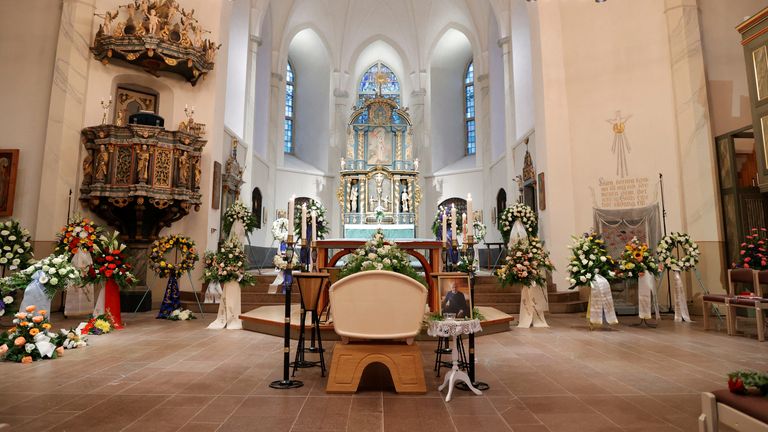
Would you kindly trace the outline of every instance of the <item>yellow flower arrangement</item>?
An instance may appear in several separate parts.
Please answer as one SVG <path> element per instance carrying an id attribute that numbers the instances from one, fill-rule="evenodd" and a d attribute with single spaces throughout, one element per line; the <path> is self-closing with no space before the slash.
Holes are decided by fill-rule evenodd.
<path id="1" fill-rule="evenodd" d="M 33 328 L 29 330 L 30 335 L 35 336 L 40 333 L 39 329 L 35 328 Z"/>
<path id="2" fill-rule="evenodd" d="M 191 239 L 178 235 L 170 235 L 159 239 L 152 244 L 149 260 L 149 267 L 161 277 L 167 277 L 174 273 L 178 275 L 185 272 L 191 271 L 199 258 L 194 247 L 194 243 Z M 178 263 L 170 262 L 164 256 L 175 248 L 178 252 Z"/>
<path id="3" fill-rule="evenodd" d="M 111 329 L 110 323 L 104 320 L 99 319 L 94 322 L 94 326 L 102 331 L 102 332 L 106 333 L 112 330 Z"/>

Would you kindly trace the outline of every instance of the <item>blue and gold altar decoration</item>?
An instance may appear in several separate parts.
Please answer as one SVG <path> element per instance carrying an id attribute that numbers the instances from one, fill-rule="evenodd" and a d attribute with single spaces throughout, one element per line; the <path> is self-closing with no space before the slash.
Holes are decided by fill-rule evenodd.
<path id="1" fill-rule="evenodd" d="M 418 159 L 413 158 L 412 124 L 408 109 L 400 106 L 396 99 L 385 97 L 380 92 L 371 98 L 362 98 L 354 108 L 348 124 L 346 152 L 342 160 L 340 173 L 341 181 L 337 195 L 342 211 L 346 234 L 370 227 L 391 225 L 404 233 L 397 238 L 413 238 L 421 196 L 421 192 L 418 180 Z"/>

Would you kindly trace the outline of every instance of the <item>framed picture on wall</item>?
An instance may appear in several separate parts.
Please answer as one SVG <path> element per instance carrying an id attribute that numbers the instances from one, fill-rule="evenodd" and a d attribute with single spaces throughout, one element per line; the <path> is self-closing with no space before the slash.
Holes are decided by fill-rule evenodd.
<path id="1" fill-rule="evenodd" d="M 472 319 L 472 308 L 470 286 L 470 280 L 468 275 L 462 274 L 460 275 L 447 275 L 438 277 L 438 285 L 440 296 L 439 312 L 444 317 L 452 317 L 458 319 Z"/>
<path id="2" fill-rule="evenodd" d="M 546 208 L 546 197 L 545 180 L 545 176 L 543 172 L 538 174 L 537 185 L 538 190 L 539 210 L 544 211 Z"/>
<path id="3" fill-rule="evenodd" d="M 19 149 L 0 149 L 0 216 L 11 216 L 13 213 L 16 180 L 19 156 Z"/>
<path id="4" fill-rule="evenodd" d="M 213 170 L 213 180 L 212 199 L 211 208 L 217 211 L 220 207 L 221 202 L 222 180 L 222 166 L 220 162 L 216 161 L 215 160 Z"/>

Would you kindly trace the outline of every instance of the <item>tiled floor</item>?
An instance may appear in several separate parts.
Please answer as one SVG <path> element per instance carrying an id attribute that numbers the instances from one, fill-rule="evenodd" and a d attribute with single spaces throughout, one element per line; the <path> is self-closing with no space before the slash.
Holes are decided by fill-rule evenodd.
<path id="1" fill-rule="evenodd" d="M 701 330 L 701 323 L 677 324 L 668 319 L 656 330 L 620 326 L 608 331 L 589 331 L 581 317 L 562 315 L 549 317 L 551 329 L 514 330 L 478 338 L 478 377 L 492 386 L 482 397 L 456 391 L 454 400 L 446 404 L 435 388 L 442 381 L 431 372 L 434 344 L 421 342 L 429 393 L 416 397 L 399 396 L 389 391 L 369 390 L 350 396 L 329 396 L 324 393 L 324 382 L 317 369 L 301 370 L 296 376 L 306 384 L 302 388 L 284 391 L 270 389 L 267 384 L 281 376 L 282 342 L 279 338 L 243 331 L 216 331 L 204 329 L 213 316 L 189 322 L 156 321 L 148 313 L 132 318 L 129 314 L 126 329 L 113 334 L 91 338 L 91 347 L 67 351 L 64 358 L 27 365 L 0 363 L 0 423 L 10 424 L 0 429 L 32 431 L 316 431 L 502 431 L 529 432 L 562 431 L 696 431 L 700 391 L 724 387 L 726 373 L 737 368 L 768 369 L 768 343 Z"/>

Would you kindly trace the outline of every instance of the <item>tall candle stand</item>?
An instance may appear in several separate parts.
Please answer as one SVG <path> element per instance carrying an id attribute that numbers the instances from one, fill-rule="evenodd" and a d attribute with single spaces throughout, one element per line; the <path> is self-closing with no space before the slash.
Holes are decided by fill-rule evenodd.
<path id="1" fill-rule="evenodd" d="M 475 295 L 475 281 L 476 271 L 474 263 L 475 255 L 474 244 L 475 246 L 474 236 L 467 233 L 467 238 L 464 243 L 460 253 L 468 264 L 467 269 L 468 275 L 470 279 L 470 292 L 471 304 L 473 308 L 475 303 L 474 299 Z M 473 333 L 468 335 L 469 343 L 469 366 L 468 375 L 470 380 L 475 388 L 482 391 L 489 389 L 490 386 L 484 382 L 476 381 L 475 346 L 475 335 Z M 465 391 L 471 390 L 463 381 L 456 384 L 456 388 Z"/>
<path id="2" fill-rule="evenodd" d="M 293 260 L 295 252 L 295 243 L 292 234 L 289 234 L 286 243 L 286 268 L 284 272 L 285 307 L 284 326 L 284 347 L 283 370 L 283 376 L 282 380 L 273 381 L 268 386 L 275 389 L 291 389 L 303 386 L 303 382 L 298 380 L 294 380 L 289 377 L 290 355 L 290 325 L 291 303 L 291 293 L 293 266 Z"/>
<path id="3" fill-rule="evenodd" d="M 318 272 L 319 268 L 317 262 L 318 251 L 317 246 L 316 240 L 311 241 L 310 249 L 310 253 L 311 261 L 312 265 L 310 271 L 314 272 Z"/>

